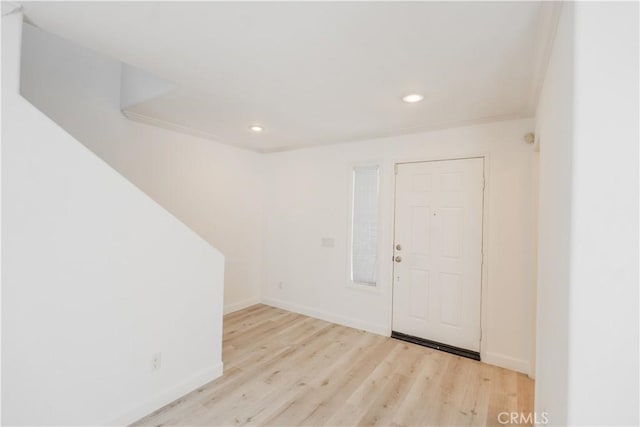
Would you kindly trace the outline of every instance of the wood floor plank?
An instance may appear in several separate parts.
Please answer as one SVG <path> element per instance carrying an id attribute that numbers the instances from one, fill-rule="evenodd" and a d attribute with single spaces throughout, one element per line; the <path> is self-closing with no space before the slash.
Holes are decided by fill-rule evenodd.
<path id="1" fill-rule="evenodd" d="M 467 390 L 463 411 L 466 411 L 470 416 L 470 422 L 466 425 L 475 426 L 482 426 L 487 424 L 487 412 L 492 391 L 493 384 L 491 380 L 493 368 L 490 366 L 479 362 L 478 369 L 474 370 L 473 374 L 474 387 Z"/>
<path id="2" fill-rule="evenodd" d="M 311 370 L 322 365 L 332 352 L 338 352 L 340 345 L 350 335 L 355 335 L 357 331 L 349 330 L 328 324 L 328 326 L 320 331 L 301 345 L 297 347 L 292 347 L 293 351 L 285 358 L 280 358 L 279 362 L 266 367 L 261 367 L 259 371 L 253 373 L 253 382 L 255 386 L 251 389 L 242 388 L 226 394 L 222 401 L 217 401 L 216 405 L 224 405 L 225 411 L 219 414 L 218 418 L 212 421 L 212 425 L 224 420 L 228 411 L 235 412 L 240 408 L 246 415 L 243 420 L 239 417 L 240 423 L 249 423 L 256 419 L 261 411 L 253 412 L 247 409 L 265 404 L 264 396 L 271 390 L 277 390 L 281 392 L 288 386 L 292 386 L 300 380 L 301 370 L 291 368 L 305 363 Z M 325 336 L 332 343 L 327 345 L 325 341 L 316 338 Z"/>
<path id="3" fill-rule="evenodd" d="M 442 385 L 440 405 L 437 412 L 436 424 L 445 426 L 452 425 L 461 425 L 460 412 L 464 395 L 464 390 L 468 380 L 469 366 L 466 359 L 455 355 L 455 359 L 449 366 L 450 369 L 445 377 Z"/>
<path id="4" fill-rule="evenodd" d="M 421 365 L 414 376 L 415 379 L 410 390 L 398 409 L 389 425 L 398 426 L 411 426 L 422 425 L 423 420 L 428 416 L 430 406 L 424 403 L 430 402 L 439 386 L 440 381 L 446 369 L 447 360 L 437 354 L 433 351 L 427 350 L 421 361 Z"/>
<path id="5" fill-rule="evenodd" d="M 493 366 L 493 380 L 494 382 L 488 408 L 487 425 L 495 426 L 508 425 L 499 422 L 500 413 L 507 412 L 511 413 L 517 411 L 517 398 L 515 392 L 515 372 Z"/>
<path id="6" fill-rule="evenodd" d="M 398 345 L 392 340 L 383 339 L 378 341 L 369 353 L 358 359 L 353 360 L 351 365 L 343 372 L 336 372 L 335 374 L 338 380 L 333 382 L 334 388 L 325 388 L 325 394 L 319 393 L 314 396 L 316 405 L 314 409 L 300 423 L 301 426 L 316 426 L 329 424 L 328 421 L 345 403 L 352 394 L 360 385 L 363 377 L 367 377 L 388 355 Z"/>
<path id="7" fill-rule="evenodd" d="M 394 373 L 390 379 L 385 383 L 381 393 L 377 396 L 364 415 L 357 423 L 357 425 L 372 426 L 388 426 L 405 396 L 408 392 L 411 384 L 414 378 Z"/>
<path id="8" fill-rule="evenodd" d="M 285 327 L 288 331 L 286 337 L 279 337 L 277 333 L 271 339 L 267 340 L 261 339 L 252 345 L 249 345 L 245 348 L 236 348 L 227 350 L 223 350 L 223 359 L 225 366 L 234 366 L 245 367 L 257 360 L 263 358 L 285 346 L 294 346 L 299 345 L 300 341 L 306 339 L 321 330 L 329 328 L 330 324 L 323 322 L 309 322 L 304 320 L 295 322 Z"/>
<path id="9" fill-rule="evenodd" d="M 529 378 L 523 374 L 517 374 L 517 409 L 519 412 L 526 413 L 532 410 L 534 401 L 533 391 L 534 387 L 533 380 Z"/>
<path id="10" fill-rule="evenodd" d="M 352 360 L 358 357 L 358 353 L 363 351 L 363 349 L 373 344 L 375 337 L 358 331 L 360 336 L 354 337 L 355 343 L 350 347 L 341 346 L 341 354 L 336 354 L 332 360 L 325 360 L 325 364 L 320 366 L 316 365 L 310 367 L 310 371 L 305 377 L 304 382 L 309 385 L 309 388 L 305 389 L 303 394 L 299 392 L 296 398 L 281 405 L 275 410 L 273 415 L 264 420 L 265 425 L 285 425 L 290 422 L 293 425 L 299 425 L 315 408 L 318 402 L 313 398 L 319 395 L 323 395 L 327 390 L 331 390 L 333 385 L 339 378 L 335 376 L 334 372 L 342 372 L 338 367 L 348 363 Z"/>
<path id="11" fill-rule="evenodd" d="M 533 411 L 533 381 L 522 374 L 412 344 L 311 318 L 259 304 L 225 316 L 224 321 L 223 348 L 224 375 L 147 416 L 133 425 L 140 426 L 342 426 L 353 425 L 380 426 L 464 426 L 499 425 L 497 417 L 500 412 L 518 411 L 527 414 Z"/>

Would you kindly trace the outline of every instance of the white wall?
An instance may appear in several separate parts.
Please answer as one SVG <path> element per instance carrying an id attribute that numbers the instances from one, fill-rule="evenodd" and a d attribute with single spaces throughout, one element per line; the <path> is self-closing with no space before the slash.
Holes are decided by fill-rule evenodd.
<path id="1" fill-rule="evenodd" d="M 569 314 L 570 333 L 568 421 L 572 424 L 638 425 L 639 394 L 638 389 L 639 340 L 638 297 L 639 282 L 638 267 L 638 166 L 639 130 L 638 2 L 628 3 L 579 3 L 575 5 L 574 96 L 574 131 L 571 260 L 571 284 Z M 592 373 L 599 370 L 603 372 L 592 381 Z"/>
<path id="2" fill-rule="evenodd" d="M 568 353 L 569 341 L 568 316 L 569 290 L 572 172 L 573 116 L 573 17 L 570 4 L 564 4 L 537 111 L 536 122 L 536 135 L 540 142 L 539 167 L 539 182 L 537 302 L 536 377 L 535 404 L 537 413 L 548 412 L 553 425 L 567 425 L 566 413 L 568 386 Z"/>
<path id="3" fill-rule="evenodd" d="M 29 25 L 24 25 L 23 71 L 21 93 L 36 106 L 113 167 L 209 242 L 222 251 L 226 256 L 225 289 L 225 312 L 258 302 L 260 289 L 262 254 L 262 155 L 209 141 L 130 121 L 120 111 L 120 81 L 121 63 L 66 41 L 56 36 Z"/>
<path id="4" fill-rule="evenodd" d="M 485 273 L 484 312 L 482 354 L 485 361 L 525 372 L 530 370 L 532 331 L 531 279 L 532 275 L 532 168 L 533 147 L 523 142 L 523 135 L 533 130 L 533 120 L 516 120 L 405 136 L 306 149 L 266 155 L 269 181 L 265 193 L 265 277 L 263 287 L 263 299 L 268 303 L 383 334 L 390 334 L 393 188 L 393 164 L 398 161 L 452 158 L 486 154 L 487 158 L 487 198 Z M 382 165 L 381 200 L 383 210 L 380 249 L 380 284 L 376 292 L 348 287 L 347 253 L 351 171 L 352 164 L 376 162 Z M 335 238 L 335 247 L 329 248 L 320 246 L 322 237 Z"/>
<path id="5" fill-rule="evenodd" d="M 538 216 L 539 206 L 539 146 L 534 147 L 534 155 L 532 161 L 532 194 L 533 198 L 532 237 L 532 265 L 534 266 L 532 270 L 532 285 L 530 291 L 530 302 L 532 315 L 530 319 L 531 337 L 531 355 L 529 376 L 535 379 L 536 353 L 536 338 L 537 284 L 538 280 L 537 276 L 538 254 L 538 226 L 539 220 Z"/>
<path id="6" fill-rule="evenodd" d="M 553 425 L 638 425 L 638 113 L 638 3 L 567 3 L 564 7 L 538 111 L 538 131 L 541 143 L 540 166 L 540 219 L 538 281 L 538 339 L 536 397 L 536 412 L 548 411 Z"/>
<path id="7" fill-rule="evenodd" d="M 21 14 L 2 17 L 2 405 L 3 425 L 98 425 L 130 422 L 221 374 L 221 345 L 224 260 L 222 255 L 18 95 Z M 152 373 L 151 360 L 155 352 L 162 352 L 161 369 Z"/>

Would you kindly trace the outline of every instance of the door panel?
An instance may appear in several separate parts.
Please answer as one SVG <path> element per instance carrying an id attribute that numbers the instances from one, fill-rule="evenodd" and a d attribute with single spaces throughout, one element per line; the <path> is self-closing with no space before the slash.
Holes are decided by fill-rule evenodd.
<path id="1" fill-rule="evenodd" d="M 480 313 L 482 250 L 482 222 L 483 208 L 484 162 L 482 158 L 398 164 L 396 180 L 395 235 L 395 255 L 402 259 L 394 264 L 393 316 L 393 330 L 402 333 L 478 352 L 480 345 Z"/>
<path id="2" fill-rule="evenodd" d="M 411 316 L 421 319 L 425 319 L 426 313 L 423 306 L 423 302 L 428 301 L 429 279 L 429 271 L 418 269 L 412 269 L 411 271 L 410 294 L 410 305 L 411 309 L 410 312 Z"/>

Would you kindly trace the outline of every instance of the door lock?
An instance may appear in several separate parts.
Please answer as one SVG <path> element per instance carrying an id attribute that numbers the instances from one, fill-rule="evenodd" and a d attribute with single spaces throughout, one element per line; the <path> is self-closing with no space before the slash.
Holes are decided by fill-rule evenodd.
<path id="1" fill-rule="evenodd" d="M 395 248 L 399 251 L 402 250 L 402 246 L 399 244 L 397 244 Z"/>

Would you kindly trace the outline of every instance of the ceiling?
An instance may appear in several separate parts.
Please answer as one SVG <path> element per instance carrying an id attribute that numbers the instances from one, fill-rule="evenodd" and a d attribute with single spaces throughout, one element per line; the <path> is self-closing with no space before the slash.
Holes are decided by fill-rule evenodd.
<path id="1" fill-rule="evenodd" d="M 532 116 L 553 30 L 546 5 L 536 2 L 212 2 L 24 2 L 23 7 L 28 20 L 43 29 L 147 71 L 172 83 L 169 91 L 127 108 L 128 117 L 261 152 L 266 152 L 417 132 L 437 128 Z M 414 104 L 401 102 L 402 96 L 412 93 L 424 94 L 424 101 Z M 253 124 L 263 125 L 266 131 L 256 134 L 247 128 Z"/>

